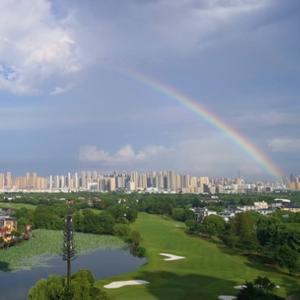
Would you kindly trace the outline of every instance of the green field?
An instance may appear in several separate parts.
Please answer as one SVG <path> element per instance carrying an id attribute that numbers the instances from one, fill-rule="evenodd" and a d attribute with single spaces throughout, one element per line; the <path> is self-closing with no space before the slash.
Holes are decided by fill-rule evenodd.
<path id="1" fill-rule="evenodd" d="M 19 203 L 0 202 L 0 208 L 8 208 L 17 209 L 21 208 L 34 209 L 36 208 L 36 206 L 31 204 Z"/>
<path id="2" fill-rule="evenodd" d="M 181 224 L 177 222 L 164 218 L 158 216 L 141 213 L 133 226 L 140 232 L 143 238 L 143 244 L 147 250 L 148 263 L 143 266 L 136 272 L 99 281 L 98 282 L 98 287 L 116 280 L 142 279 L 150 282 L 150 284 L 142 286 L 129 286 L 117 289 L 106 289 L 111 299 L 118 299 L 122 300 L 131 299 L 141 299 L 145 300 L 156 299 L 168 299 L 172 300 L 185 299 L 189 300 L 196 299 L 217 299 L 218 295 L 233 295 L 237 292 L 233 287 L 236 285 L 241 284 L 246 280 L 251 280 L 255 278 L 259 275 L 268 277 L 281 287 L 276 291 L 280 295 L 285 296 L 298 290 L 299 291 L 300 282 L 299 278 L 295 279 L 285 274 L 249 261 L 246 257 L 231 254 L 214 243 L 195 237 L 189 236 L 185 234 Z M 164 252 L 182 256 L 186 256 L 186 260 L 173 261 L 165 262 L 159 253 Z"/>
<path id="3" fill-rule="evenodd" d="M 63 237 L 62 231 L 47 230 L 41 229 L 33 230 L 33 237 L 29 240 L 23 242 L 8 249 L 0 249 L 0 270 L 8 271 L 29 268 L 38 264 L 42 264 L 43 262 L 42 256 L 49 256 L 58 255 L 61 253 Z M 75 233 L 75 242 L 77 254 L 78 254 L 94 250 L 100 248 L 121 248 L 125 246 L 124 242 L 120 239 L 116 237 L 105 235 L 99 235 L 80 233 Z"/>

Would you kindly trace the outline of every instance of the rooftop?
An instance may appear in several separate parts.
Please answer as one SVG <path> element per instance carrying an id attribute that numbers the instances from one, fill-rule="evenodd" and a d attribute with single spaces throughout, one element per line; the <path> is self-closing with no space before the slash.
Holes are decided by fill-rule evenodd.
<path id="1" fill-rule="evenodd" d="M 14 220 L 16 219 L 10 216 L 0 216 L 0 220 Z"/>

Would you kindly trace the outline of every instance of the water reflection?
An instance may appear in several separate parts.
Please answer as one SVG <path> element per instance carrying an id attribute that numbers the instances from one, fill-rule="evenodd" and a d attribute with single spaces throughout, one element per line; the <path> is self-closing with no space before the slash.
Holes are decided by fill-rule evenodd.
<path id="1" fill-rule="evenodd" d="M 29 288 L 34 285 L 37 280 L 48 277 L 51 274 L 65 274 L 65 264 L 60 257 L 50 257 L 43 259 L 44 263 L 43 266 L 35 267 L 30 270 L 25 270 L 13 272 L 6 272 L 0 271 L 0 300 L 19 300 L 26 299 Z M 91 269 L 94 275 L 98 279 L 111 276 L 129 272 L 136 270 L 140 265 L 144 264 L 147 260 L 134 257 L 126 250 L 97 250 L 97 251 L 82 255 L 75 259 L 72 264 L 72 272 L 75 272 L 80 269 Z"/>

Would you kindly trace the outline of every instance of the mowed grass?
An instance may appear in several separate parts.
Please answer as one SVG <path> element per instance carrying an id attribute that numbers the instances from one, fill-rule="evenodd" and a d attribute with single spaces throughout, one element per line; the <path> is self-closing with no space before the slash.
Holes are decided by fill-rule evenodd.
<path id="1" fill-rule="evenodd" d="M 233 295 L 237 293 L 233 286 L 243 283 L 246 280 L 252 280 L 258 276 L 267 276 L 280 287 L 277 291 L 278 294 L 284 296 L 299 290 L 300 283 L 299 278 L 293 278 L 284 273 L 280 273 L 275 270 L 251 262 L 245 257 L 228 253 L 227 249 L 222 249 L 214 243 L 195 237 L 186 234 L 181 223 L 158 216 L 141 213 L 133 226 L 140 232 L 143 238 L 143 245 L 147 250 L 148 263 L 143 266 L 136 272 L 99 281 L 97 283 L 99 287 L 116 280 L 142 279 L 150 282 L 150 284 L 139 286 L 129 286 L 117 289 L 106 289 L 111 299 L 141 299 L 145 300 L 156 299 L 169 299 L 175 300 L 184 299 L 188 300 L 197 299 L 205 299 L 203 300 L 216 299 L 220 295 Z M 175 261 L 164 261 L 159 252 L 164 252 L 182 256 L 186 256 L 186 259 Z"/>
<path id="2" fill-rule="evenodd" d="M 5 208 L 20 209 L 20 208 L 35 209 L 36 207 L 36 205 L 21 203 L 14 203 L 4 202 L 0 202 L 0 208 Z"/>
<path id="3" fill-rule="evenodd" d="M 61 255 L 63 239 L 63 235 L 62 231 L 58 231 L 41 229 L 33 230 L 33 237 L 29 240 L 23 242 L 8 249 L 0 249 L 0 270 L 6 271 L 30 268 L 43 263 L 43 257 L 48 256 Z M 75 233 L 74 238 L 75 236 L 76 253 L 80 254 L 97 249 L 121 248 L 125 246 L 125 243 L 120 239 L 116 237 L 107 235 L 99 235 L 80 233 Z"/>

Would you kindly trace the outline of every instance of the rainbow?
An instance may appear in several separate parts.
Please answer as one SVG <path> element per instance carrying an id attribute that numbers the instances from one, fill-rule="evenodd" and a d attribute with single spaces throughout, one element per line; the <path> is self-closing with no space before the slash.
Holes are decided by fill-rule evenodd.
<path id="1" fill-rule="evenodd" d="M 117 71 L 128 77 L 144 84 L 161 94 L 165 95 L 179 103 L 190 111 L 191 111 L 205 120 L 220 131 L 237 145 L 265 171 L 276 178 L 281 178 L 284 176 L 284 172 L 273 162 L 258 148 L 247 138 L 235 129 L 226 123 L 218 116 L 207 109 L 203 104 L 189 96 L 182 93 L 173 87 L 136 71 L 122 68 L 118 68 Z"/>

